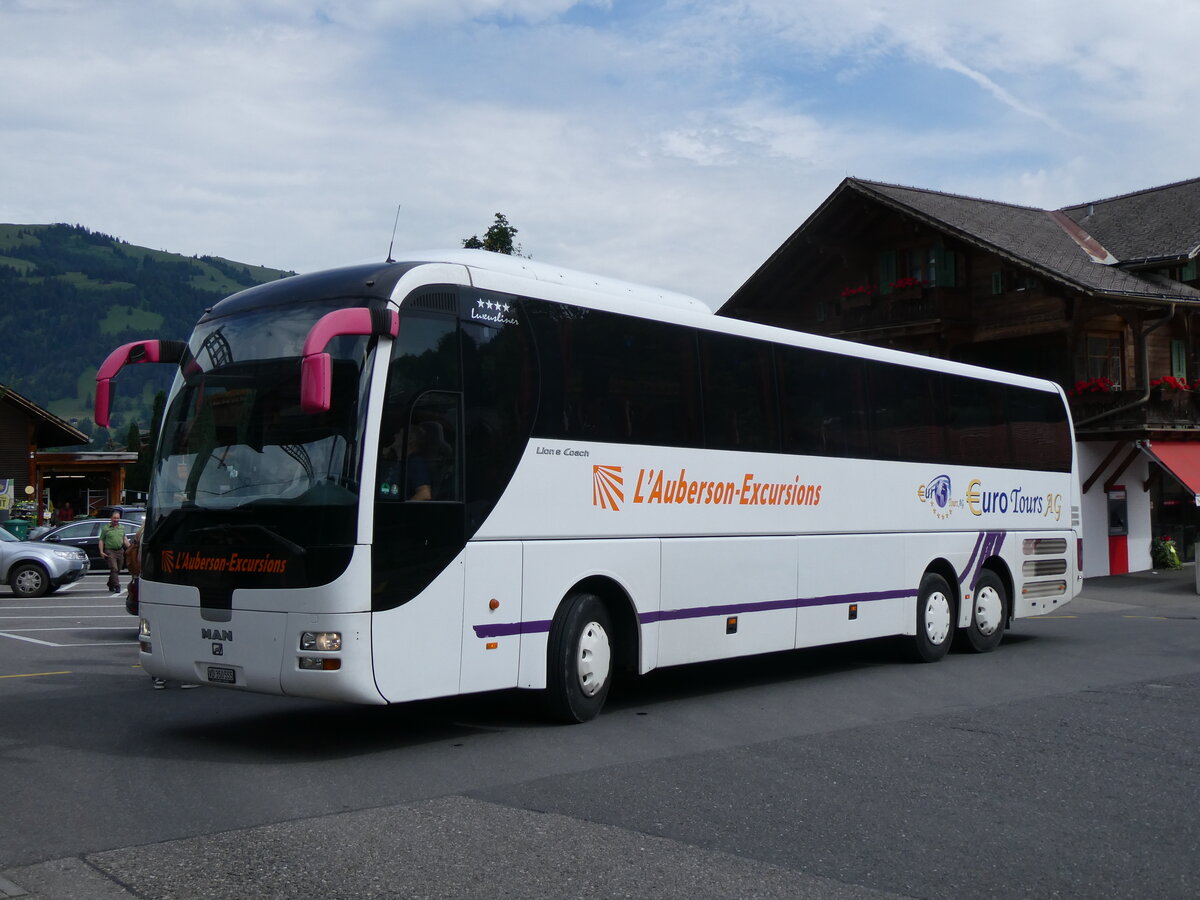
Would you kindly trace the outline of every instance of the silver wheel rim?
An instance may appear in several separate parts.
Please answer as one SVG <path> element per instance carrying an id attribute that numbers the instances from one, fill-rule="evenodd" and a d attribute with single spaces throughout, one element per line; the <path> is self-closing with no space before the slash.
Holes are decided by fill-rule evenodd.
<path id="1" fill-rule="evenodd" d="M 27 569 L 19 573 L 16 580 L 16 584 L 18 591 L 24 594 L 35 593 L 41 588 L 43 579 L 40 573 L 35 570 Z"/>
<path id="2" fill-rule="evenodd" d="M 594 621 L 588 623 L 582 630 L 578 646 L 577 675 L 580 687 L 585 696 L 591 697 L 601 690 L 607 680 L 611 657 L 611 649 L 606 631 L 599 623 Z"/>
<path id="3" fill-rule="evenodd" d="M 946 594 L 940 591 L 934 591 L 926 599 L 924 610 L 924 623 L 925 633 L 929 641 L 936 646 L 940 645 L 947 639 L 951 623 L 951 607 L 950 602 Z"/>
<path id="4" fill-rule="evenodd" d="M 974 608 L 974 615 L 976 628 L 983 636 L 990 636 L 995 633 L 1001 622 L 1003 607 L 999 592 L 993 587 L 985 586 L 976 593 Z"/>

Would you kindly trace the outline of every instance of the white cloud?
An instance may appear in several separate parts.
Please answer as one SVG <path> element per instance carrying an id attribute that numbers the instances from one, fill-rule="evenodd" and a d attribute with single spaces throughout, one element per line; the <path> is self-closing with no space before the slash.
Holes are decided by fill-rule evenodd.
<path id="1" fill-rule="evenodd" d="M 1132 18 L 1116 0 L 1089 3 L 1087 15 L 1039 0 L 1000 4 L 944 0 L 671 0 L 633 4 L 560 0 L 328 0 L 322 4 L 283 0 L 48 2 L 0 0 L 0 159 L 0 221 L 73 221 L 149 246 L 301 269 L 384 256 L 397 203 L 402 204 L 397 246 L 454 245 L 504 211 L 535 258 L 694 293 L 717 305 L 849 174 L 1042 206 L 1056 206 L 1197 175 L 1185 112 L 1200 83 L 1190 44 L 1200 11 L 1146 0 Z"/>

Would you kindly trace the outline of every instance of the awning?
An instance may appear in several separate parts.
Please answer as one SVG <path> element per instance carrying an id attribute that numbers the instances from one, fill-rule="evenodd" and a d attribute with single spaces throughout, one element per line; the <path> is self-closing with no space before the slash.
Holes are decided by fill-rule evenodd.
<path id="1" fill-rule="evenodd" d="M 1179 441 L 1137 441 L 1136 446 L 1161 466 L 1192 494 L 1196 505 L 1200 507 L 1200 442 Z"/>

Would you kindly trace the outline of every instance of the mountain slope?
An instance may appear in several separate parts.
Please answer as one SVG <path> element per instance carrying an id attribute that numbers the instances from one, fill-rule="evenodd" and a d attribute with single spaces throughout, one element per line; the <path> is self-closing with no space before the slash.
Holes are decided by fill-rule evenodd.
<path id="1" fill-rule="evenodd" d="M 76 225 L 0 225 L 0 357 L 0 384 L 6 384 L 40 405 L 90 431 L 95 370 L 113 348 L 133 340 L 158 337 L 184 340 L 203 310 L 234 291 L 292 274 L 209 256 L 191 257 L 138 247 Z M 169 387 L 171 374 L 165 366 L 133 366 L 121 372 L 114 410 L 114 435 L 131 420 L 147 423 L 155 392 Z"/>

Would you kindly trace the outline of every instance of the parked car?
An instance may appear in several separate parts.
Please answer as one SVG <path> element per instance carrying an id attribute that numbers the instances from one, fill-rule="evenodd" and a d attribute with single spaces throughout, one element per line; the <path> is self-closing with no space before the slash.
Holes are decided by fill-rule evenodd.
<path id="1" fill-rule="evenodd" d="M 102 506 L 95 515 L 108 520 L 115 511 L 123 521 L 135 523 L 140 526 L 145 523 L 147 512 L 146 507 L 131 505 Z"/>
<path id="2" fill-rule="evenodd" d="M 34 542 L 45 542 L 78 548 L 84 550 L 89 559 L 91 568 L 105 570 L 108 564 L 100 557 L 98 541 L 101 527 L 110 523 L 110 519 L 85 519 L 58 526 L 37 537 Z M 121 523 L 130 537 L 141 527 L 140 523 L 123 519 Z"/>
<path id="3" fill-rule="evenodd" d="M 89 569 L 88 556 L 83 550 L 72 547 L 48 545 L 37 541 L 20 541 L 4 529 L 0 527 L 0 583 L 8 584 L 13 594 L 19 597 L 40 597 L 81 578 Z"/>

